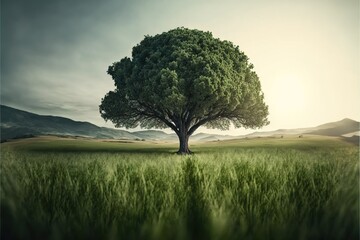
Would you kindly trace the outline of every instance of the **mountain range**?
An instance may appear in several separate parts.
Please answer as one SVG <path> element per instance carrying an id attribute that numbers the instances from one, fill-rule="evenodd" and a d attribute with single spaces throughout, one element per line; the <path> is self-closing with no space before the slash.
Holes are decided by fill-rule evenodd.
<path id="1" fill-rule="evenodd" d="M 104 139 L 120 139 L 143 140 L 177 139 L 175 134 L 168 134 L 161 131 L 151 130 L 145 131 L 131 132 L 123 130 L 103 127 L 100 127 L 88 122 L 75 121 L 65 117 L 40 115 L 16 109 L 8 106 L 0 105 L 1 109 L 0 125 L 1 129 L 1 141 L 17 138 L 28 137 L 39 135 L 75 136 Z"/>
<path id="2" fill-rule="evenodd" d="M 251 136 L 256 137 L 260 136 L 261 137 L 271 136 L 284 135 L 308 134 L 314 135 L 331 136 L 347 136 L 351 137 L 355 135 L 358 136 L 360 128 L 359 130 L 360 123 L 351 119 L 346 118 L 339 121 L 324 124 L 314 127 L 305 128 L 289 129 L 279 129 L 274 131 L 262 132 L 256 132 L 246 135 L 249 137 Z"/>
<path id="3" fill-rule="evenodd" d="M 169 134 L 162 131 L 154 130 L 137 131 L 133 132 L 128 131 L 97 126 L 88 122 L 75 121 L 65 117 L 40 115 L 17 109 L 0 104 L 1 109 L 0 116 L 1 138 L 1 142 L 11 139 L 43 135 L 74 136 L 103 139 L 116 139 L 139 140 L 153 140 L 176 141 L 178 137 L 174 134 Z M 359 136 L 359 122 L 346 118 L 340 121 L 328 123 L 316 127 L 292 129 L 280 129 L 275 131 L 259 132 L 255 132 L 247 135 L 239 136 L 221 135 L 217 134 L 199 133 L 191 136 L 191 141 L 208 141 L 225 140 L 239 138 L 264 137 L 290 135 L 300 135 L 305 134 L 329 136 L 339 136 L 348 137 Z"/>

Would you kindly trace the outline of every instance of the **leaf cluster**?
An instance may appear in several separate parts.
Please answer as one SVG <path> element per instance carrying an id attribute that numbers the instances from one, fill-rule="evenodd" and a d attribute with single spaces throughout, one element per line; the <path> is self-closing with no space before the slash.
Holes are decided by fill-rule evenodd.
<path id="1" fill-rule="evenodd" d="M 253 65 L 248 62 L 248 57 L 242 52 L 233 43 L 214 38 L 211 33 L 183 28 L 178 28 L 153 36 L 147 36 L 137 45 L 133 49 L 131 58 L 126 57 L 108 67 L 108 71 L 115 83 L 116 89 L 108 93 L 102 100 L 100 107 L 101 116 L 106 120 L 110 120 L 120 127 L 132 128 L 138 126 L 149 128 L 155 127 L 159 128 L 170 127 L 177 133 L 185 129 L 190 135 L 200 126 L 204 125 L 211 128 L 228 129 L 231 122 L 236 127 L 260 127 L 267 124 L 268 107 L 264 102 L 264 98 L 258 76 L 253 69 Z"/>

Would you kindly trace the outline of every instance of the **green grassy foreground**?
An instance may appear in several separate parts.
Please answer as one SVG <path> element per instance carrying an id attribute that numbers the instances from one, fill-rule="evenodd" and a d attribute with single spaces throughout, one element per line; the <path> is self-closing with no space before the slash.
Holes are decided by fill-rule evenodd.
<path id="1" fill-rule="evenodd" d="M 174 144 L 99 142 L 83 140 L 37 139 L 1 144 L 1 239 L 213 239 L 359 239 L 359 147 L 336 139 L 310 137 L 302 139 L 261 139 L 219 142 L 204 144 L 192 144 L 195 154 L 191 156 L 178 156 L 172 153 L 177 150 Z"/>

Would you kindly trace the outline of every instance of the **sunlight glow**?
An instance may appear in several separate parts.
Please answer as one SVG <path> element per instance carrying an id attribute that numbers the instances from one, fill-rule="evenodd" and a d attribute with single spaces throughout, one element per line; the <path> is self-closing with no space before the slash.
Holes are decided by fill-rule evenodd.
<path id="1" fill-rule="evenodd" d="M 305 87 L 302 82 L 299 78 L 293 77 L 283 76 L 285 77 L 281 77 L 274 81 L 274 83 L 272 87 L 271 94 L 273 97 L 273 107 L 289 113 L 301 111 L 306 107 L 306 94 Z"/>

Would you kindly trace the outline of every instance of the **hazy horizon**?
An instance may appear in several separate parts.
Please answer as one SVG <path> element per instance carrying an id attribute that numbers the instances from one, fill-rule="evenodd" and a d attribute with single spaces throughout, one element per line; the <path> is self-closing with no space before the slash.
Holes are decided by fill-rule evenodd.
<path id="1" fill-rule="evenodd" d="M 280 130 L 294 130 L 298 129 L 315 128 L 321 125 L 328 124 L 335 122 L 339 122 L 345 120 L 351 120 L 356 122 L 359 123 L 360 121 L 356 119 L 342 118 L 344 119 L 339 119 L 335 121 L 324 122 L 320 124 L 312 126 L 301 126 L 294 128 L 291 129 L 287 128 L 281 128 L 268 130 L 258 129 L 254 129 L 244 130 L 240 133 L 236 134 L 230 131 L 226 131 L 212 132 L 208 131 L 208 129 L 204 128 L 200 129 L 193 134 L 193 135 L 202 134 L 200 133 L 216 134 L 223 135 L 238 136 L 242 136 L 253 133 L 258 132 L 270 132 Z M 176 134 L 170 129 L 149 129 L 133 128 L 131 129 L 121 128 L 121 130 L 125 130 L 129 132 L 147 131 L 148 130 L 160 131 L 170 134 L 168 133 Z M 40 114 L 41 116 L 62 117 L 64 116 L 41 114 Z M 118 129 L 120 128 L 115 128 L 112 126 L 103 126 L 109 128 Z M 13 108 L 12 106 L 2 105 L 8 107 Z M 25 111 L 22 109 L 18 109 L 16 110 Z M 30 113 L 38 114 L 39 113 L 33 112 Z M 295 134 L 297 133 L 290 133 L 290 135 Z M 73 119 L 71 120 L 78 121 L 74 119 Z M 91 123 L 95 125 L 97 124 L 93 123 Z M 84 122 L 85 121 L 80 121 L 80 122 Z"/>
<path id="2" fill-rule="evenodd" d="M 113 79 L 106 72 L 108 66 L 126 56 L 131 56 L 132 47 L 139 43 L 145 35 L 154 35 L 178 27 L 194 28 L 212 32 L 214 37 L 233 42 L 249 57 L 260 79 L 266 102 L 269 106 L 269 114 L 270 125 L 260 130 L 265 131 L 280 129 L 310 127 L 347 118 L 360 120 L 360 108 L 356 105 L 360 102 L 359 41 L 359 2 L 355 0 L 343 1 L 339 0 L 290 2 L 281 0 L 271 1 L 206 1 L 202 0 L 196 1 L 125 1 L 107 0 L 100 2 L 94 0 L 86 1 L 48 1 L 2 0 L 1 8 L 1 104 L 40 114 L 63 116 L 78 121 L 87 121 L 97 125 L 111 127 L 102 120 L 98 111 L 101 98 L 109 91 L 114 89 Z M 232 131 L 209 130 L 202 128 L 195 133 L 204 132 L 237 135 L 259 130 L 230 129 Z"/>

